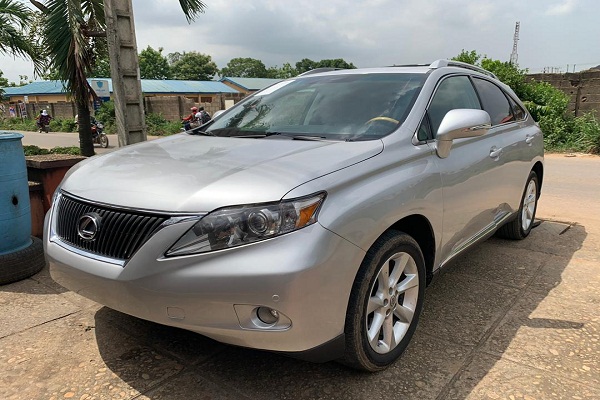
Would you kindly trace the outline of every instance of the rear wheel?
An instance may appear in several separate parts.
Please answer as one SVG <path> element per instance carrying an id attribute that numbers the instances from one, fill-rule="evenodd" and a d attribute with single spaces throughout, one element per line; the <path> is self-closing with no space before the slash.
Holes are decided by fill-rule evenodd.
<path id="1" fill-rule="evenodd" d="M 381 236 L 368 252 L 359 270 L 352 289 L 345 323 L 346 345 L 346 353 L 341 362 L 354 368 L 369 371 L 376 371 L 384 369 L 394 362 L 405 350 L 415 330 L 422 307 L 425 287 L 425 265 L 423 255 L 416 241 L 407 234 L 397 231 L 390 231 Z"/>
<path id="2" fill-rule="evenodd" d="M 104 134 L 100 134 L 99 138 L 101 147 L 103 148 L 107 148 L 109 144 L 109 142 L 108 137 Z"/>
<path id="3" fill-rule="evenodd" d="M 499 237 L 516 240 L 521 240 L 528 236 L 533 227 L 537 208 L 537 203 L 539 195 L 539 183 L 537 175 L 534 171 L 531 171 L 529 175 L 521 201 L 521 203 L 517 217 L 500 228 L 497 233 Z"/>

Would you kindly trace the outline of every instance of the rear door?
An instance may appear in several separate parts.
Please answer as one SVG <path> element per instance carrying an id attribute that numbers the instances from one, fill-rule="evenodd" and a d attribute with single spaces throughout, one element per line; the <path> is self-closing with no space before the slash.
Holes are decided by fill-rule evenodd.
<path id="1" fill-rule="evenodd" d="M 531 167 L 531 161 L 534 157 L 535 150 L 530 146 L 536 129 L 528 129 L 525 125 L 526 113 L 504 90 L 494 83 L 484 78 L 473 77 L 473 82 L 480 98 L 483 107 L 490 115 L 492 123 L 492 129 L 489 133 L 497 138 L 495 151 L 497 155 L 495 162 L 501 170 L 493 184 L 499 189 L 498 194 L 499 206 L 496 218 L 501 218 L 508 213 L 514 213 L 519 207 L 521 198 Z"/>

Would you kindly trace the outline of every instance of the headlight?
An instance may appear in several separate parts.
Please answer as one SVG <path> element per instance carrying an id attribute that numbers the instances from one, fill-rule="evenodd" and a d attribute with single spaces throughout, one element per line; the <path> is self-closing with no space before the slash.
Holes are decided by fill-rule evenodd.
<path id="1" fill-rule="evenodd" d="M 201 219 L 189 230 L 166 252 L 166 256 L 177 256 L 201 253 L 229 248 L 264 240 L 300 229 L 316 222 L 319 209 L 325 197 L 325 193 L 320 193 L 310 196 L 273 203 L 266 203 L 258 205 L 249 205 L 219 209 L 212 212 Z"/>

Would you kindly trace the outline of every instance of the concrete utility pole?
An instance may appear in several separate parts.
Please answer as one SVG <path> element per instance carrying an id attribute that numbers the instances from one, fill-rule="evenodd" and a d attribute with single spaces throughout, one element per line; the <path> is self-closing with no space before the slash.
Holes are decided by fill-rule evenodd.
<path id="1" fill-rule="evenodd" d="M 106 30 L 110 64 L 119 145 L 123 146 L 147 140 L 145 125 L 144 111 L 136 40 L 132 4 L 132 0 L 104 0 L 104 4 L 106 23 Z"/>

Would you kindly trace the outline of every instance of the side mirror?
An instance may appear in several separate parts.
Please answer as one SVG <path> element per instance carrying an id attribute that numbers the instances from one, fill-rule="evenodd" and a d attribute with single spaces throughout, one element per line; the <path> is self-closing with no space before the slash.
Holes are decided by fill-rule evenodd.
<path id="1" fill-rule="evenodd" d="M 437 154 L 440 158 L 444 158 L 448 157 L 452 144 L 454 139 L 474 137 L 484 135 L 491 127 L 491 120 L 489 115 L 486 111 L 473 109 L 452 109 L 443 118 L 436 135 L 436 148 Z"/>

